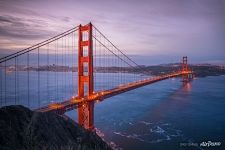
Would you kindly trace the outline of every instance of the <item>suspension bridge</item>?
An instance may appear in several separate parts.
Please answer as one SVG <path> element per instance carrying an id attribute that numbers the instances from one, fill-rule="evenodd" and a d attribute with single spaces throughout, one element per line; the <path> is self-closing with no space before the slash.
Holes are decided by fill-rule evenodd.
<path id="1" fill-rule="evenodd" d="M 63 114 L 69 110 L 77 109 L 78 119 L 79 124 L 90 130 L 94 129 L 94 103 L 102 101 L 110 97 L 147 85 L 166 79 L 181 76 L 183 82 L 187 82 L 193 77 L 193 73 L 188 66 L 186 55 L 180 62 L 181 66 L 176 68 L 169 73 L 163 74 L 156 76 L 151 76 L 151 72 L 144 67 L 140 66 L 109 40 L 100 30 L 90 23 L 86 25 L 80 25 L 42 42 L 7 56 L 0 58 L 0 106 L 15 105 L 23 105 L 40 112 L 54 112 L 59 114 Z"/>

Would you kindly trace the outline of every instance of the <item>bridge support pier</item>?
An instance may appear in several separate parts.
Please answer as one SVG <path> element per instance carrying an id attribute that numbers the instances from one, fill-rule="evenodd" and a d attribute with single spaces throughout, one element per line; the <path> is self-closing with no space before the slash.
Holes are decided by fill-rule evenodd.
<path id="1" fill-rule="evenodd" d="M 80 25 L 79 27 L 78 48 L 78 97 L 82 99 L 86 96 L 88 96 L 88 97 L 92 95 L 94 90 L 93 87 L 93 55 L 92 34 L 92 25 L 90 22 L 89 24 L 84 26 Z M 86 102 L 84 101 L 81 106 L 78 107 L 78 123 L 84 127 L 84 128 L 92 130 L 94 129 L 94 102 Z"/>

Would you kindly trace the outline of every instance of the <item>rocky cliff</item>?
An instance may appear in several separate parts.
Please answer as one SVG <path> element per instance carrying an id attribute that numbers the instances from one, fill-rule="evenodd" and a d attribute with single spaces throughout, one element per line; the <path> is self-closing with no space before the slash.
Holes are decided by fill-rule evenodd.
<path id="1" fill-rule="evenodd" d="M 0 150 L 17 150 L 21 149 L 28 150 L 74 150 L 98 150 L 103 149 L 110 150 L 111 148 L 96 134 L 85 129 L 70 119 L 58 115 L 53 113 L 45 113 L 35 112 L 28 109 L 22 106 L 8 106 L 0 108 Z"/>

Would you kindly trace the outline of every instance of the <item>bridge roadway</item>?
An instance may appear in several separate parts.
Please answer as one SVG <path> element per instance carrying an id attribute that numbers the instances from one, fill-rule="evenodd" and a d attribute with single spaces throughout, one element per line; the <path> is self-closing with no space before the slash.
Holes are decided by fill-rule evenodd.
<path id="1" fill-rule="evenodd" d="M 49 104 L 49 105 L 35 110 L 35 111 L 42 112 L 55 112 L 59 114 L 62 114 L 73 109 L 75 109 L 83 105 L 86 105 L 84 104 L 91 101 L 98 102 L 102 101 L 105 99 L 134 89 L 150 84 L 163 80 L 170 78 L 171 78 L 184 75 L 192 74 L 192 71 L 178 71 L 176 72 L 175 72 L 163 75 L 152 77 L 142 80 L 125 84 L 121 85 L 118 86 L 118 87 L 108 90 L 101 91 L 94 93 L 90 96 L 86 96 L 82 98 L 77 97 L 73 97 L 70 99 L 63 102 L 53 103 Z"/>

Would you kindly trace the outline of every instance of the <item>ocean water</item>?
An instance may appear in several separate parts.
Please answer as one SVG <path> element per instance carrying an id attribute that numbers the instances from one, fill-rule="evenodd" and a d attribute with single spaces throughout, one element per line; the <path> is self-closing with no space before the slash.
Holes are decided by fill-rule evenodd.
<path id="1" fill-rule="evenodd" d="M 50 103 L 61 102 L 70 99 L 72 96 L 76 96 L 78 91 L 77 84 L 77 72 L 62 72 L 40 71 L 39 73 L 35 71 L 29 71 L 29 73 L 26 71 L 16 71 L 18 72 L 12 71 L 8 72 L 0 68 L 0 106 L 11 105 L 23 105 L 32 109 L 35 109 L 44 106 L 48 105 Z M 95 81 L 94 87 L 95 91 L 99 91 L 104 90 L 111 89 L 119 85 L 147 78 L 145 75 L 138 74 L 122 73 L 94 73 L 94 83 Z M 84 89 L 87 91 L 87 88 Z"/>
<path id="2" fill-rule="evenodd" d="M 95 125 L 97 133 L 115 149 L 134 150 L 147 150 L 151 149 L 158 150 L 172 149 L 173 150 L 188 149 L 192 150 L 199 149 L 225 149 L 225 76 L 212 76 L 214 77 L 196 78 L 191 82 L 186 84 L 182 83 L 180 78 L 169 79 L 162 81 L 143 87 L 118 95 L 95 104 Z M 40 86 L 38 91 L 38 81 L 36 72 L 30 72 L 29 77 L 29 87 L 26 72 L 20 72 L 17 76 L 17 82 L 15 82 L 15 73 L 6 74 L 6 81 L 0 84 L 0 95 L 1 106 L 15 104 L 21 104 L 35 109 L 38 105 L 39 100 L 41 107 L 52 102 L 61 101 L 67 99 L 76 93 L 77 88 L 76 81 L 76 73 L 66 73 L 40 72 Z M 110 84 L 101 78 L 104 74 L 100 74 L 99 78 L 96 79 L 99 85 L 98 88 L 103 88 L 113 84 L 118 84 L 114 74 L 107 74 L 107 78 Z M 77 117 L 76 110 L 65 113 L 70 117 L 76 121 Z M 125 82 L 132 81 L 133 75 L 129 74 L 123 74 Z M 5 73 L 1 70 L 1 80 L 5 81 Z M 221 146 L 212 146 L 215 142 Z M 139 80 L 145 76 L 138 75 Z M 212 142 L 210 146 L 203 146 L 206 144 Z M 38 98 L 38 93 L 41 96 Z M 28 104 L 28 97 L 30 100 Z M 28 86 L 30 89 L 28 92 Z"/>
<path id="3" fill-rule="evenodd" d="M 173 149 L 171 150 L 188 149 L 192 150 L 199 149 L 225 149 L 225 76 L 217 76 L 215 77 L 195 78 L 192 82 L 185 84 L 182 83 L 180 78 L 169 79 L 128 92 L 108 99 L 95 105 L 95 125 L 100 136 L 104 138 L 114 149 L 137 150 L 147 150 L 151 149 L 158 150 Z M 75 111 L 67 112 L 67 115 L 76 120 L 77 116 Z M 209 142 L 216 144 L 220 144 L 220 146 L 212 146 L 212 144 L 208 146 L 200 145 L 203 143 L 211 143 Z"/>

